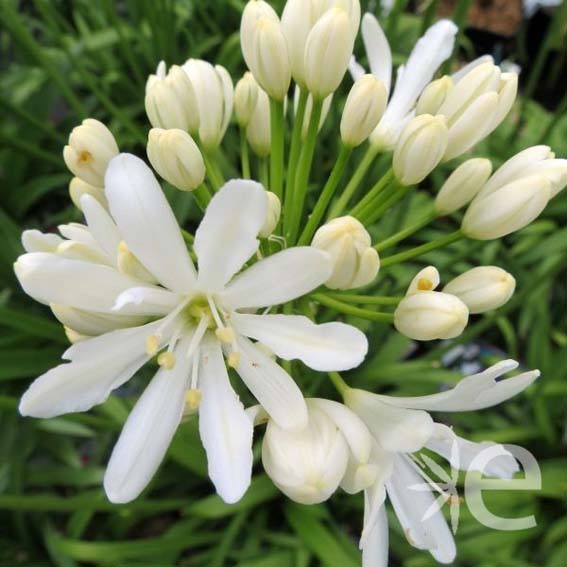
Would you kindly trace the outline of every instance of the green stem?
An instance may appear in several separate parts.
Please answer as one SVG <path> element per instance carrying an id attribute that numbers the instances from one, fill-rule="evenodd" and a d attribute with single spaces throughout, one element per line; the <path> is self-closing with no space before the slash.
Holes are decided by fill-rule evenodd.
<path id="1" fill-rule="evenodd" d="M 297 167 L 296 176 L 293 193 L 293 210 L 288 237 L 288 245 L 293 245 L 296 240 L 303 211 L 304 203 L 307 193 L 310 172 L 315 149 L 316 141 L 322 109 L 322 101 L 317 100 L 313 100 L 308 130 L 302 149 Z"/>
<path id="2" fill-rule="evenodd" d="M 335 293 L 326 293 L 327 296 L 345 303 L 358 303 L 368 305 L 379 305 L 396 306 L 404 297 L 384 296 L 379 296 L 355 294 Z"/>
<path id="3" fill-rule="evenodd" d="M 376 198 L 383 192 L 393 178 L 393 170 L 391 167 L 375 184 L 368 192 L 351 210 L 349 214 L 358 217 L 369 207 L 374 206 Z"/>
<path id="4" fill-rule="evenodd" d="M 394 187 L 394 189 L 388 196 L 388 197 L 375 206 L 363 216 L 359 217 L 362 223 L 369 225 L 373 223 L 377 220 L 396 203 L 401 200 L 412 187 L 411 185 L 403 186 L 398 185 Z"/>
<path id="5" fill-rule="evenodd" d="M 192 193 L 197 203 L 203 212 L 206 208 L 211 199 L 211 196 L 208 189 L 205 184 L 201 184 L 197 189 L 195 189 Z"/>
<path id="6" fill-rule="evenodd" d="M 328 376 L 336 389 L 341 396 L 344 396 L 345 392 L 349 389 L 349 387 L 339 373 L 335 372 L 328 372 Z"/>
<path id="7" fill-rule="evenodd" d="M 284 107 L 283 102 L 270 99 L 270 115 L 271 137 L 270 166 L 270 172 L 271 190 L 281 201 L 283 192 L 283 178 L 284 156 L 284 138 L 285 134 L 284 123 Z"/>
<path id="8" fill-rule="evenodd" d="M 330 175 L 309 218 L 307 225 L 298 241 L 298 245 L 307 245 L 311 240 L 334 194 L 343 174 L 347 163 L 353 148 L 342 145 L 336 162 Z"/>
<path id="9" fill-rule="evenodd" d="M 408 4 L 409 0 L 395 0 L 387 20 L 386 29 L 386 33 L 387 37 L 391 40 L 396 31 L 400 16 Z"/>
<path id="10" fill-rule="evenodd" d="M 436 14 L 437 14 L 438 7 L 440 0 L 430 0 L 429 4 L 428 4 L 423 16 L 422 19 L 420 36 L 424 35 L 427 30 L 432 24 Z"/>
<path id="11" fill-rule="evenodd" d="M 401 241 L 415 233 L 435 219 L 437 216 L 435 212 L 431 212 L 417 222 L 387 238 L 374 246 L 375 249 L 379 252 L 391 247 Z"/>
<path id="12" fill-rule="evenodd" d="M 460 229 L 450 234 L 442 237 L 441 237 L 433 241 L 412 249 L 382 259 L 381 264 L 382 268 L 408 260 L 415 258 L 434 250 L 448 245 L 465 237 Z"/>
<path id="13" fill-rule="evenodd" d="M 0 135 L 0 141 L 4 147 L 10 147 L 19 152 L 25 153 L 33 157 L 55 166 L 57 168 L 61 169 L 63 161 L 60 154 L 55 155 L 44 150 L 18 137 L 13 136 L 7 137 Z"/>
<path id="14" fill-rule="evenodd" d="M 250 160 L 249 150 L 248 143 L 246 137 L 246 133 L 244 128 L 240 128 L 240 146 L 241 168 L 243 178 L 247 179 L 251 179 Z"/>
<path id="15" fill-rule="evenodd" d="M 222 185 L 224 184 L 224 180 L 218 169 L 216 165 L 215 159 L 212 153 L 202 150 L 202 154 L 203 158 L 206 168 L 206 172 L 215 192 L 219 190 Z"/>
<path id="16" fill-rule="evenodd" d="M 269 180 L 268 165 L 267 158 L 259 158 L 259 177 L 261 184 L 265 187 L 269 187 Z"/>
<path id="17" fill-rule="evenodd" d="M 181 231 L 183 238 L 185 242 L 188 246 L 193 246 L 194 242 L 194 236 L 186 230 L 185 229 L 181 229 Z"/>
<path id="18" fill-rule="evenodd" d="M 342 313 L 355 316 L 369 320 L 388 323 L 392 323 L 394 319 L 394 315 L 389 313 L 377 312 L 353 306 L 349 304 L 335 299 L 321 293 L 316 293 L 311 295 L 312 298 L 319 303 Z"/>
<path id="19" fill-rule="evenodd" d="M 331 209 L 328 218 L 329 219 L 337 217 L 341 215 L 355 192 L 367 171 L 372 164 L 378 152 L 374 146 L 370 145 L 362 159 L 358 165 L 351 179 L 345 189 Z"/>

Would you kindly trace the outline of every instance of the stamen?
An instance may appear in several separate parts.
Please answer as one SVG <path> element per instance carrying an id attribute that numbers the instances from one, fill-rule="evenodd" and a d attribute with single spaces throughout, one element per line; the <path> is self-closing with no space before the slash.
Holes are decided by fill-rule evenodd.
<path id="1" fill-rule="evenodd" d="M 199 345 L 202 338 L 207 330 L 209 322 L 208 317 L 203 316 L 200 321 L 194 333 L 192 338 L 188 349 L 186 354 L 186 358 L 189 359 L 194 355 Z"/>
<path id="2" fill-rule="evenodd" d="M 421 291 L 431 291 L 433 288 L 433 282 L 430 280 L 426 278 L 419 278 L 418 282 L 417 283 L 417 289 Z"/>
<path id="3" fill-rule="evenodd" d="M 222 328 L 226 326 L 225 325 L 223 321 L 211 296 L 207 294 L 207 299 L 210 309 L 211 313 L 216 324 L 218 328 Z"/>
<path id="4" fill-rule="evenodd" d="M 185 400 L 188 407 L 192 410 L 196 410 L 199 406 L 201 401 L 202 395 L 200 390 L 191 388 L 193 389 L 185 391 Z"/>
<path id="5" fill-rule="evenodd" d="M 234 330 L 230 327 L 220 327 L 215 330 L 216 337 L 222 342 L 230 344 L 234 342 L 235 336 Z"/>
<path id="6" fill-rule="evenodd" d="M 192 364 L 191 381 L 190 385 L 192 390 L 196 390 L 198 385 L 199 360 L 199 349 L 198 347 L 193 358 Z"/>
<path id="7" fill-rule="evenodd" d="M 240 353 L 236 351 L 233 350 L 229 356 L 227 361 L 229 366 L 233 368 L 237 368 L 238 365 L 240 360 Z"/>
<path id="8" fill-rule="evenodd" d="M 176 362 L 176 358 L 174 353 L 169 351 L 160 353 L 157 359 L 158 364 L 163 368 L 167 370 L 170 370 L 174 368 Z"/>
<path id="9" fill-rule="evenodd" d="M 145 350 L 148 355 L 152 357 L 156 355 L 159 349 L 160 335 L 151 335 L 147 337 L 146 336 Z"/>

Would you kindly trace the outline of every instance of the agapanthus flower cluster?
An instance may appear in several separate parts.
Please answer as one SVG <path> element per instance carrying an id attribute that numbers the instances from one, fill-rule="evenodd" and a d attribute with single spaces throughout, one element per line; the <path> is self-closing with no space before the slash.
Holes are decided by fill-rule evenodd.
<path id="1" fill-rule="evenodd" d="M 361 15 L 358 0 L 288 0 L 281 17 L 264 0 L 251 0 L 244 9 L 240 31 L 243 58 L 249 69 L 235 85 L 224 67 L 194 58 L 168 69 L 162 61 L 146 83 L 145 106 L 150 125 L 146 155 L 156 174 L 202 208 L 203 218 L 194 233 L 180 227 L 155 175 L 146 161 L 120 150 L 110 130 L 92 118 L 74 129 L 62 155 L 73 175 L 69 194 L 86 221 L 59 226 L 59 235 L 30 230 L 23 234 L 24 253 L 14 267 L 24 292 L 50 307 L 73 345 L 62 355 L 65 362 L 36 379 L 20 400 L 21 415 L 46 418 L 91 409 L 134 376 L 147 363 L 158 369 L 132 410 L 111 455 L 103 483 L 111 502 L 130 502 L 145 489 L 160 465 L 176 430 L 186 417 L 196 416 L 212 483 L 224 502 L 238 502 L 251 483 L 254 426 L 266 425 L 262 446 L 263 468 L 280 490 L 294 501 L 309 504 L 326 501 L 339 487 L 350 494 L 364 493 L 365 507 L 361 543 L 364 565 L 386 565 L 388 552 L 385 501 L 388 497 L 412 546 L 429 550 L 439 562 L 452 562 L 457 550 L 440 510 L 423 520 L 435 494 L 407 492 L 424 475 L 414 461 L 423 448 L 453 461 L 452 446 L 458 446 L 459 466 L 466 468 L 485 445 L 459 438 L 448 426 L 435 422 L 428 412 L 474 411 L 495 405 L 526 389 L 540 374 L 534 370 L 496 381 L 519 364 L 505 360 L 441 393 L 415 398 L 396 398 L 349 387 L 338 373 L 361 365 L 369 349 L 366 335 L 355 326 L 341 321 L 350 315 L 388 326 L 417 341 L 455 338 L 465 330 L 470 316 L 500 308 L 514 295 L 515 278 L 498 266 L 478 266 L 441 285 L 442 276 L 434 265 L 423 268 L 407 285 L 405 296 L 383 298 L 384 312 L 368 308 L 380 271 L 461 239 L 494 240 L 527 226 L 567 183 L 567 160 L 557 159 L 547 146 L 528 147 L 492 173 L 491 160 L 475 156 L 456 164 L 435 197 L 434 209 L 415 225 L 372 244 L 372 226 L 439 165 L 465 154 L 500 125 L 514 105 L 518 76 L 501 71 L 490 57 L 480 58 L 451 75 L 435 78 L 439 67 L 452 55 L 457 27 L 442 19 L 426 31 L 392 81 L 392 55 L 385 35 L 373 14 Z M 341 113 L 339 154 L 323 187 L 312 183 L 312 168 L 319 132 L 349 68 L 354 81 Z M 441 217 L 466 208 L 459 230 L 437 241 L 381 258 L 379 254 Z M 305 397 L 296 380 L 303 366 L 328 374 L 344 401 Z M 233 119 L 242 139 L 238 178 L 228 180 L 221 159 L 223 138 Z M 515 459 L 502 448 L 504 456 L 484 474 L 510 479 L 518 469 Z M 390 162 L 388 170 L 362 195 L 360 187 L 378 156 Z M 233 370 L 258 403 L 246 409 L 230 381 Z M 353 49 L 360 25 L 370 74 L 354 58 Z M 363 143 L 368 144 L 350 179 L 345 179 L 346 166 Z M 344 293 L 359 287 L 368 290 L 365 297 Z"/>

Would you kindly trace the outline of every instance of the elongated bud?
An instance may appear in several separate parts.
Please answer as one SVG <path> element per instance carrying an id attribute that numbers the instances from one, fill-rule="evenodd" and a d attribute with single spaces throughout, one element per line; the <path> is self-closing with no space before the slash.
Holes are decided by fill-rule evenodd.
<path id="1" fill-rule="evenodd" d="M 277 14 L 273 8 L 268 3 L 263 0 L 250 0 L 245 7 L 242 15 L 240 29 L 240 40 L 242 53 L 245 61 L 253 59 L 253 39 L 258 20 L 263 19 L 268 19 L 275 22 L 279 21 Z"/>
<path id="2" fill-rule="evenodd" d="M 259 85 L 274 99 L 280 101 L 286 96 L 291 80 L 291 73 L 286 40 L 282 31 L 280 22 L 274 12 L 258 16 L 258 0 L 253 0 L 247 4 L 243 13 L 241 27 L 241 45 L 246 64 L 253 74 Z M 267 10 L 263 7 L 259 11 Z"/>
<path id="3" fill-rule="evenodd" d="M 501 268 L 493 266 L 484 266 L 471 269 L 452 280 L 442 290 L 459 298 L 466 304 L 471 314 L 483 313 L 500 307 L 509 301 L 515 290 L 516 282 L 513 276 Z"/>
<path id="4" fill-rule="evenodd" d="M 149 132 L 147 148 L 147 153 L 149 161 L 161 177 L 177 188 L 186 191 L 191 191 L 203 183 L 206 172 L 204 162 L 200 150 L 188 133 L 178 129 L 163 130 L 155 127 Z"/>
<path id="5" fill-rule="evenodd" d="M 447 179 L 441 188 L 435 200 L 435 209 L 438 215 L 447 215 L 456 211 L 470 202 L 480 191 L 490 176 L 492 169 L 492 165 L 489 159 L 482 158 L 474 158 L 466 161 L 456 168 Z"/>
<path id="6" fill-rule="evenodd" d="M 236 85 L 234 97 L 234 110 L 237 122 L 241 128 L 245 128 L 249 123 L 258 98 L 258 86 L 251 72 L 246 72 Z"/>
<path id="7" fill-rule="evenodd" d="M 69 184 L 69 195 L 74 205 L 80 210 L 82 210 L 80 201 L 83 195 L 90 195 L 98 201 L 103 207 L 107 209 L 108 205 L 103 188 L 94 186 L 90 184 L 78 177 L 74 177 Z"/>
<path id="8" fill-rule="evenodd" d="M 259 233 L 259 236 L 263 238 L 270 236 L 275 229 L 279 221 L 281 213 L 281 203 L 278 197 L 273 193 L 268 191 L 266 193 L 268 201 L 267 213 L 266 220 Z"/>
<path id="9" fill-rule="evenodd" d="M 377 251 L 371 247 L 371 240 L 370 236 L 362 224 L 352 216 L 344 216 L 332 220 L 318 229 L 313 238 L 312 245 L 329 253 L 333 263 L 333 270 L 330 278 L 324 284 L 331 289 L 352 289 L 363 286 L 373 281 L 379 271 L 380 263 Z"/>
<path id="10" fill-rule="evenodd" d="M 81 124 L 73 129 L 69 137 L 68 144 L 64 148 L 63 153 L 64 161 L 71 172 L 84 181 L 97 187 L 104 187 L 104 177 L 109 161 L 120 152 L 111 131 L 102 123 L 94 119 L 85 119 Z"/>
<path id="11" fill-rule="evenodd" d="M 257 101 L 248 125 L 246 129 L 246 138 L 252 149 L 259 157 L 266 157 L 270 154 L 271 148 L 271 133 L 269 96 L 259 87 L 258 92 Z"/>
<path id="12" fill-rule="evenodd" d="M 350 21 L 346 11 L 339 8 L 334 8 L 323 15 L 311 30 L 308 36 L 305 51 L 305 79 L 307 88 L 316 99 L 322 100 L 337 89 L 342 80 L 347 69 L 354 45 L 354 39 L 350 31 Z"/>
<path id="13" fill-rule="evenodd" d="M 308 94 L 307 100 L 305 108 L 302 132 L 302 139 L 305 139 L 307 134 L 311 116 L 313 105 L 313 98 L 311 94 Z M 321 111 L 321 114 L 319 122 L 318 131 L 320 131 L 326 119 L 330 109 L 333 98 L 333 94 L 331 94 L 324 99 Z M 294 94 L 294 112 L 297 113 L 297 108 L 299 103 L 300 91 L 298 87 L 296 86 Z"/>
<path id="14" fill-rule="evenodd" d="M 497 94 L 498 94 L 498 100 L 497 107 L 490 130 L 487 135 L 497 128 L 507 116 L 512 108 L 517 96 L 518 88 L 518 75 L 515 71 L 508 73 L 502 73 L 500 84 Z"/>
<path id="15" fill-rule="evenodd" d="M 468 308 L 459 298 L 447 293 L 432 291 L 424 291 L 407 296 L 399 303 L 394 315 L 394 323 L 397 330 L 406 336 L 415 340 L 426 341 L 438 339 L 448 339 L 457 337 L 462 333 L 468 322 Z"/>
<path id="16" fill-rule="evenodd" d="M 410 121 L 403 131 L 395 148 L 393 158 L 393 166 L 395 175 L 399 182 L 406 186 L 421 182 L 439 163 L 447 147 L 448 139 L 448 132 L 445 118 L 441 116 L 433 116 L 426 114 L 417 117 Z"/>
<path id="17" fill-rule="evenodd" d="M 545 207 L 551 196 L 551 183 L 542 175 L 534 175 L 508 184 L 485 197 L 478 197 L 472 201 L 464 216 L 461 227 L 465 235 L 475 240 L 487 240 L 496 239 L 521 229 L 538 217 Z"/>
<path id="18" fill-rule="evenodd" d="M 344 144 L 351 147 L 356 147 L 368 138 L 377 125 L 383 114 L 387 103 L 388 94 L 382 82 L 371 74 L 366 74 L 357 80 L 351 89 L 346 101 L 340 125 L 341 137 Z"/>
<path id="19" fill-rule="evenodd" d="M 156 75 L 151 75 L 146 84 L 145 109 L 149 120 L 153 127 L 167 129 L 177 128 L 182 130 L 186 130 L 194 134 L 198 131 L 199 119 L 198 105 L 193 87 L 188 77 L 181 67 L 175 65 L 170 68 L 169 72 L 165 76 L 165 66 L 161 62 Z"/>
<path id="20" fill-rule="evenodd" d="M 433 291 L 439 286 L 440 278 L 438 270 L 433 266 L 428 266 L 420 271 L 412 280 L 406 292 L 406 296 L 412 295 L 416 293 L 427 291 Z"/>
<path id="21" fill-rule="evenodd" d="M 446 99 L 449 92 L 454 86 L 453 80 L 448 76 L 446 75 L 434 81 L 433 81 L 425 88 L 420 96 L 416 105 L 416 115 L 427 114 L 436 115 Z"/>

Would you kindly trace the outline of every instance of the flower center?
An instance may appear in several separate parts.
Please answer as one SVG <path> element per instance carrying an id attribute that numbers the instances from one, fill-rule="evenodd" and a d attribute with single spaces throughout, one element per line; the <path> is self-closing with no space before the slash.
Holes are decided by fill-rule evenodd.
<path id="1" fill-rule="evenodd" d="M 79 152 L 78 157 L 78 163 L 81 165 L 87 165 L 93 161 L 93 157 L 91 153 L 86 150 L 84 150 Z"/>

